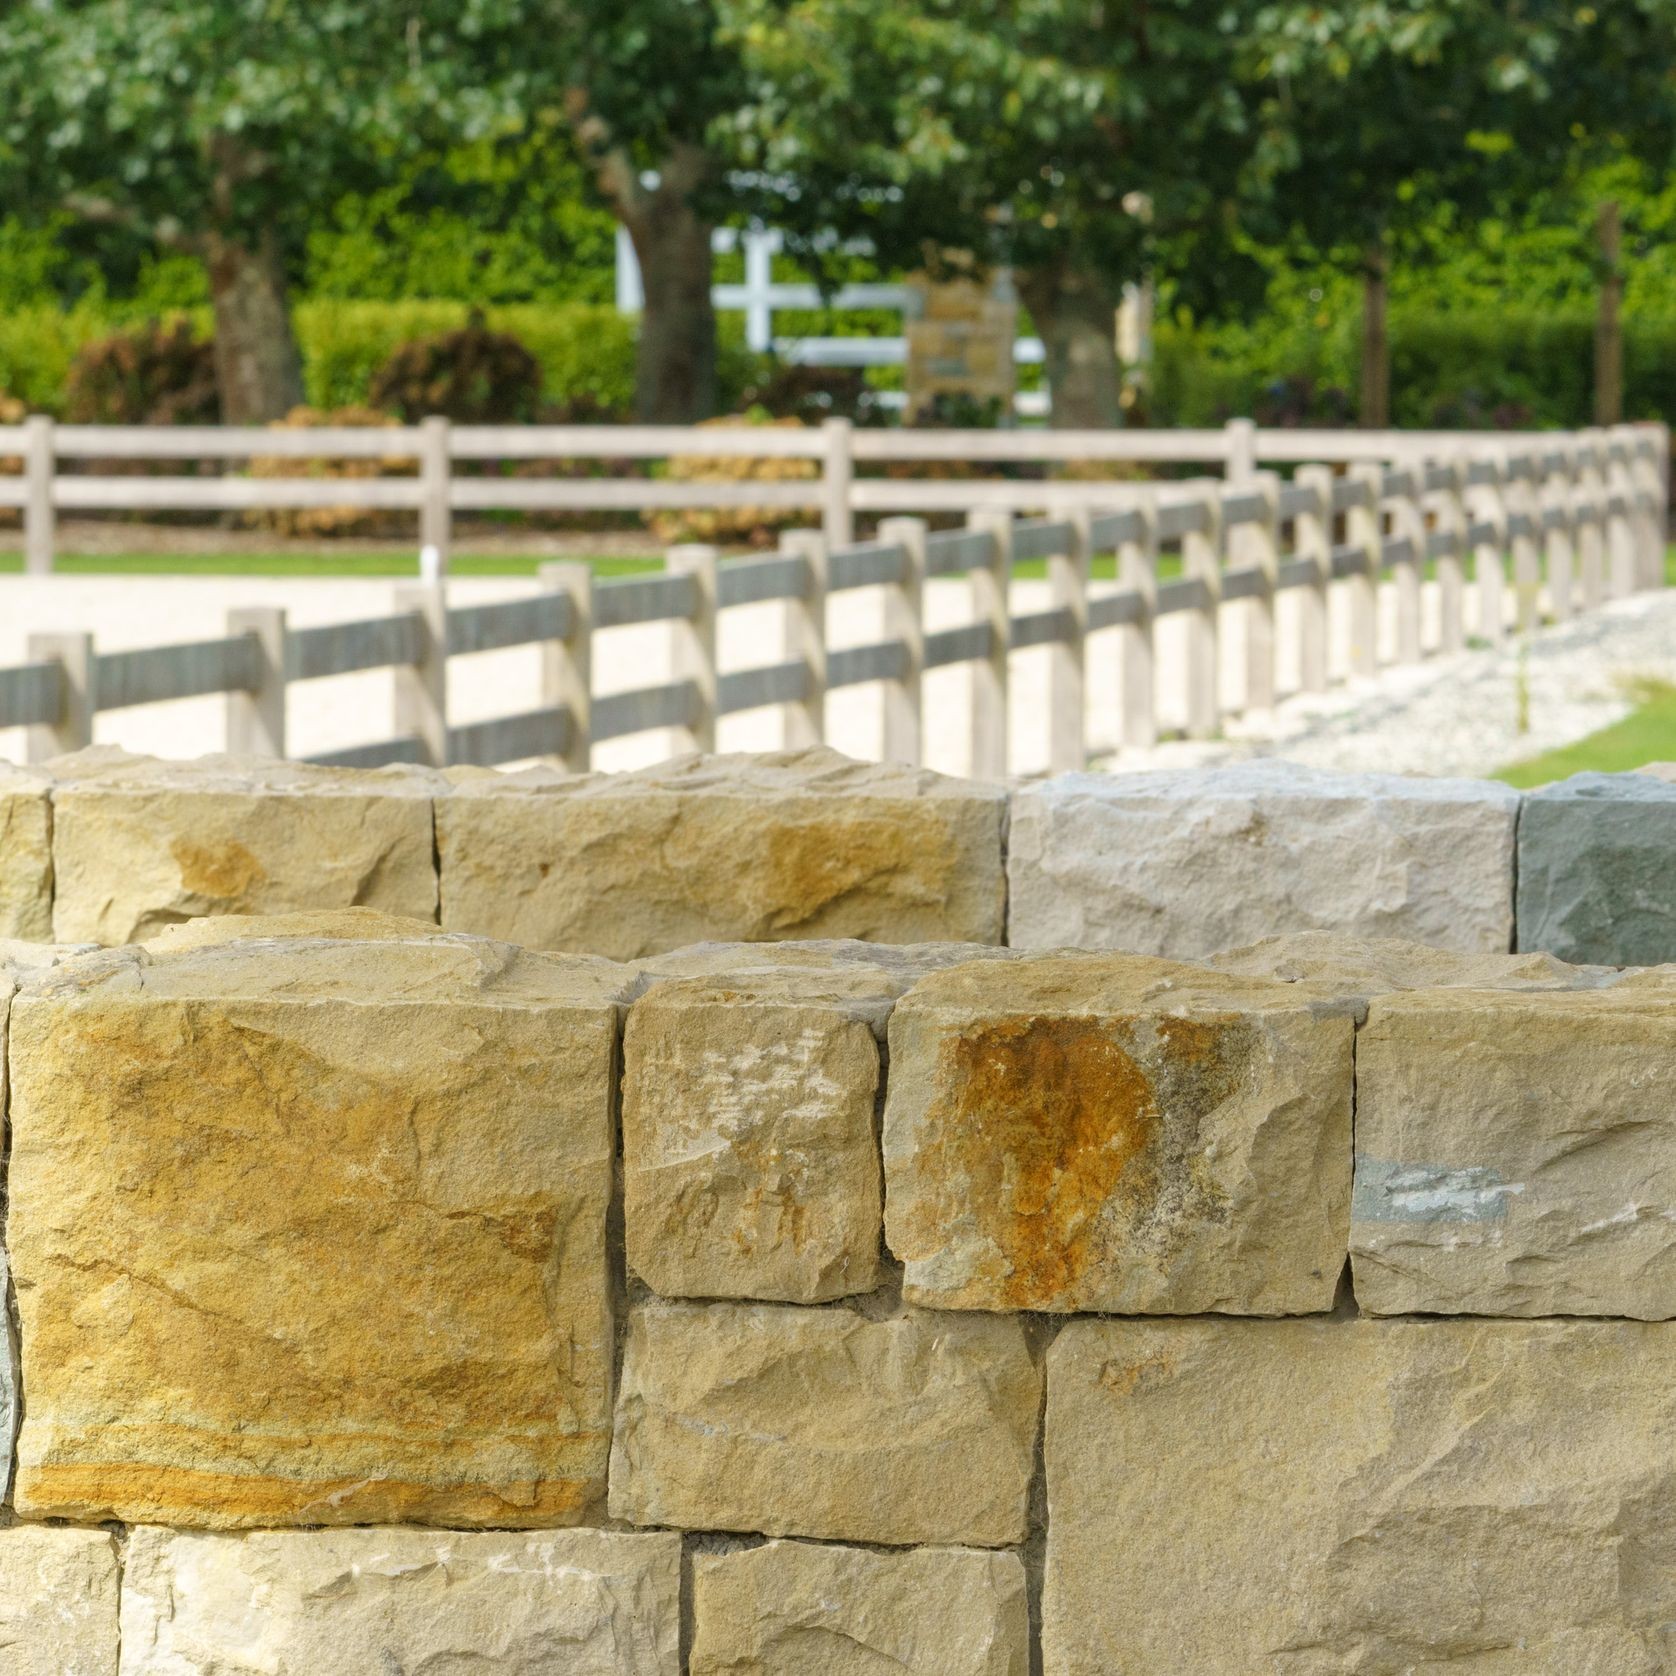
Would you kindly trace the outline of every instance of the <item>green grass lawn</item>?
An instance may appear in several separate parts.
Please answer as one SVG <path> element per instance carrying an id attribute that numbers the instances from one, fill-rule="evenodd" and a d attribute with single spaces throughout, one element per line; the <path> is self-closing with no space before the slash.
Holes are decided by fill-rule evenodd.
<path id="1" fill-rule="evenodd" d="M 1506 767 L 1495 777 L 1519 788 L 1530 788 L 1586 771 L 1615 772 L 1636 769 L 1649 762 L 1676 760 L 1676 685 L 1657 681 L 1642 681 L 1635 685 L 1636 708 L 1620 721 L 1571 744 Z"/>

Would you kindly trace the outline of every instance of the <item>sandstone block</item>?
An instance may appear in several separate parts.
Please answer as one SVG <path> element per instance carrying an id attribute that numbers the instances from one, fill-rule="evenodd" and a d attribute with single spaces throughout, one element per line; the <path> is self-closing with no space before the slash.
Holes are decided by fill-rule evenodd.
<path id="1" fill-rule="evenodd" d="M 1351 1241 L 1355 1293 L 1363 1309 L 1377 1313 L 1437 1312 L 1525 1316 L 1598 1314 L 1660 1319 L 1676 1312 L 1676 972 L 1651 983 L 1575 993 L 1421 992 L 1374 1000 L 1358 1040 L 1356 1156 Z"/>
<path id="2" fill-rule="evenodd" d="M 0 1672 L 7 1676 L 117 1676 L 119 1568 L 115 1541 L 107 1531 L 21 1525 L 0 1530 Z"/>
<path id="3" fill-rule="evenodd" d="M 1667 1326 L 1597 1322 L 1238 1322 L 1208 1321 L 1070 1323 L 1049 1354 L 1046 1456 L 1049 1517 L 1043 1612 L 1044 1676 L 1287 1674 L 1397 1676 L 1459 1668 L 1486 1676 L 1651 1676 L 1668 1669 L 1676 1601 L 1676 1535 L 1667 1516 L 1676 1464 L 1676 1332 Z"/>
<path id="4" fill-rule="evenodd" d="M 854 762 L 824 748 L 778 754 L 685 758 L 631 775 L 566 777 L 542 768 L 506 776 L 456 772 L 453 793 L 436 804 L 443 924 L 535 947 L 572 949 L 628 960 L 707 940 L 767 941 L 848 937 L 883 943 L 1004 941 L 1005 882 L 1001 860 L 1007 801 L 1002 789 L 897 766 Z"/>
<path id="5" fill-rule="evenodd" d="M 1506 951 L 1512 943 L 1514 833 L 1520 794 L 1492 782 L 1331 773 L 1266 759 L 1201 770 L 1127 774 L 1071 774 L 1023 788 L 1015 795 L 1009 842 L 1009 941 L 1013 946 L 1118 949 L 1191 961 L 1272 934 L 1318 929 L 1407 939 L 1465 951 Z"/>
<path id="6" fill-rule="evenodd" d="M 539 1533 L 433 1533 L 395 1529 L 217 1534 L 140 1527 L 131 1536 L 122 1587 L 122 1676 L 323 1676 L 327 1673 L 469 1672 L 498 1676 L 673 1676 L 678 1672 L 680 1539 L 673 1535 L 585 1530 Z"/>
<path id="7" fill-rule="evenodd" d="M 646 963 L 654 986 L 630 1011 L 625 1032 L 623 1090 L 624 1197 L 628 1263 L 655 1291 L 667 1296 L 728 1297 L 814 1302 L 871 1290 L 879 1281 L 883 1194 L 876 1133 L 876 1102 L 881 1081 L 880 1044 L 891 1004 L 922 972 L 974 957 L 1003 956 L 1007 951 L 958 944 L 896 949 L 860 943 L 706 945 Z"/>
<path id="8" fill-rule="evenodd" d="M 52 815 L 49 777 L 36 770 L 0 763 L 0 937 L 44 941 L 53 937 Z"/>
<path id="9" fill-rule="evenodd" d="M 356 941 L 307 936 L 161 951 L 104 950 L 30 979 L 12 1006 L 9 1245 L 18 1295 L 28 1407 L 18 1444 L 17 1507 L 27 1515 L 214 1526 L 397 1522 L 505 1526 L 580 1523 L 604 1487 L 612 1342 L 605 1232 L 612 1177 L 612 1068 L 624 972 L 603 962 L 531 956 L 501 944 L 398 927 Z"/>
<path id="10" fill-rule="evenodd" d="M 774 1540 L 751 1550 L 696 1556 L 693 1571 L 695 1630 L 690 1676 L 873 1676 L 884 1670 L 915 1676 L 1027 1676 L 1029 1665 L 1024 1566 L 1014 1553 L 947 1548 L 890 1553 Z"/>
<path id="11" fill-rule="evenodd" d="M 1290 986 L 1125 955 L 1040 955 L 999 965 L 970 965 L 925 977 L 898 1002 L 889 1029 L 890 1074 L 884 1123 L 887 1246 L 906 1266 L 905 1297 L 945 1309 L 1286 1314 L 1329 1309 L 1344 1264 L 1349 1216 L 1353 1034 L 1351 1010 Z"/>
<path id="12" fill-rule="evenodd" d="M 878 1322 L 844 1309 L 653 1302 L 631 1313 L 612 1448 L 610 1505 L 613 1516 L 633 1523 L 905 1545 L 940 1542 L 1000 1547 L 1023 1539 L 1037 1424 L 1039 1380 L 1018 1321 L 910 1313 Z"/>
<path id="13" fill-rule="evenodd" d="M 362 906 L 434 921 L 438 904 L 431 807 L 441 777 L 413 768 L 355 771 L 223 756 L 167 762 L 97 747 L 53 762 L 53 856 L 56 878 L 52 933 L 60 940 L 118 944 L 144 940 L 168 925 L 205 914 L 255 914 Z"/>
<path id="14" fill-rule="evenodd" d="M 1650 773 L 1611 774 L 1585 773 L 1528 794 L 1520 817 L 1518 875 L 1518 947 L 1551 951 L 1565 960 L 1644 966 L 1676 961 L 1676 783 Z"/>

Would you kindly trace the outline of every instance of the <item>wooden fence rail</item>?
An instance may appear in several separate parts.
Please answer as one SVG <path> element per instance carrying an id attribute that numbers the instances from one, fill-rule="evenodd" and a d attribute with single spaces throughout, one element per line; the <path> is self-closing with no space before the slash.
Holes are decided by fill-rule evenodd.
<path id="1" fill-rule="evenodd" d="M 718 717 L 772 705 L 783 708 L 795 743 L 821 740 L 828 693 L 868 682 L 884 686 L 884 756 L 921 761 L 921 684 L 926 671 L 962 663 L 975 668 L 969 719 L 973 773 L 1005 775 L 1010 653 L 1048 648 L 1050 764 L 1081 768 L 1088 758 L 1087 666 L 1106 644 L 1121 647 L 1123 682 L 1113 733 L 1122 746 L 1147 747 L 1158 738 L 1158 621 L 1180 614 L 1186 625 L 1185 679 L 1189 734 L 1208 735 L 1222 724 L 1220 638 L 1232 603 L 1246 641 L 1244 711 L 1270 708 L 1277 697 L 1275 610 L 1281 593 L 1298 593 L 1301 687 L 1319 691 L 1335 667 L 1366 675 L 1379 667 L 1377 585 L 1394 579 L 1398 662 L 1464 647 L 1467 566 L 1474 568 L 1479 632 L 1488 642 L 1536 623 L 1542 598 L 1557 620 L 1663 581 L 1668 434 L 1662 426 L 1494 439 L 1404 435 L 1386 462 L 1362 457 L 1363 437 L 1338 438 L 1341 473 L 1317 462 L 1287 480 L 1249 466 L 1254 430 L 1241 433 L 1247 463 L 1229 480 L 1155 486 L 1094 484 L 1106 502 L 1026 521 L 979 500 L 963 530 L 930 530 L 920 518 L 886 519 L 873 542 L 834 545 L 814 530 L 792 533 L 777 555 L 723 562 L 709 546 L 671 549 L 665 574 L 598 582 L 584 563 L 544 565 L 534 598 L 450 608 L 441 580 L 399 590 L 397 611 L 386 617 L 293 630 L 280 609 L 231 611 L 220 639 L 101 654 L 88 633 L 31 635 L 26 665 L 0 670 L 0 727 L 27 726 L 32 761 L 90 743 L 96 714 L 135 705 L 225 693 L 229 749 L 285 756 L 288 685 L 383 667 L 395 672 L 392 736 L 313 760 L 367 766 L 391 762 L 493 764 L 541 756 L 586 770 L 594 744 L 654 729 L 678 729 L 695 748 L 713 748 Z M 457 727 L 447 722 L 448 659 L 526 644 L 542 648 L 542 703 L 527 712 Z M 595 694 L 593 636 L 610 628 L 667 622 L 674 636 L 672 679 L 641 690 Z M 786 658 L 742 671 L 717 670 L 718 613 L 766 601 L 787 608 Z M 873 645 L 831 648 L 825 623 L 831 595 L 860 588 L 885 589 L 884 636 Z M 971 621 L 926 633 L 923 591 L 930 578 L 966 577 Z M 1015 566 L 1045 560 L 1048 606 L 1019 615 L 1010 604 Z M 1348 643 L 1330 656 L 1328 596 L 1335 586 L 1348 594 Z M 1430 639 L 1423 633 L 1421 580 L 1435 565 L 1440 622 Z M 1115 556 L 1114 584 L 1091 582 L 1094 556 Z M 108 431 L 67 433 L 90 454 L 110 443 Z M 320 452 L 319 434 L 280 433 L 289 448 Z M 943 445 L 935 433 L 899 435 L 917 446 Z M 748 436 L 781 447 L 795 432 Z M 230 455 L 226 433 L 203 432 Z M 367 432 L 342 433 L 370 450 Z"/>

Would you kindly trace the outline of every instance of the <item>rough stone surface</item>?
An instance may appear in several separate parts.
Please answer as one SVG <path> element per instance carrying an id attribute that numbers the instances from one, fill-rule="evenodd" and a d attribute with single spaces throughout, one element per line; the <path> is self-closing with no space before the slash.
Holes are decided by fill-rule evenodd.
<path id="1" fill-rule="evenodd" d="M 1463 951 L 1503 952 L 1512 946 L 1513 852 L 1519 793 L 1491 782 L 1332 773 L 1266 759 L 1201 770 L 1126 774 L 1072 774 L 1023 788 L 1015 795 L 1009 841 L 1009 940 L 1014 946 L 1119 949 L 1191 961 L 1272 934 L 1317 929 L 1408 939 Z"/>
<path id="2" fill-rule="evenodd" d="M 1650 773 L 1610 774 L 1586 773 L 1529 793 L 1520 817 L 1518 875 L 1518 944 L 1521 949 L 1549 950 L 1565 960 L 1644 966 L 1676 961 L 1676 783 Z"/>
<path id="3" fill-rule="evenodd" d="M 1001 789 L 894 765 L 860 763 L 821 748 L 780 754 L 689 757 L 633 774 L 565 777 L 545 768 L 508 775 L 455 772 L 453 794 L 437 801 L 443 924 L 535 947 L 573 949 L 629 960 L 709 939 L 755 941 L 852 937 L 885 944 L 929 941 L 1004 942 L 1005 889 L 1002 860 L 1007 798 Z"/>
<path id="4" fill-rule="evenodd" d="M 49 777 L 36 770 L 0 763 L 0 937 L 45 941 L 53 936 L 52 814 Z"/>
<path id="5" fill-rule="evenodd" d="M 431 808 L 441 777 L 412 767 L 361 772 L 255 759 L 208 757 L 185 763 L 132 756 L 111 747 L 97 747 L 49 764 L 53 779 L 53 856 L 56 878 L 52 933 L 61 941 L 89 941 L 110 945 L 144 940 L 168 925 L 199 916 L 364 906 L 435 921 L 438 901 Z"/>
<path id="6" fill-rule="evenodd" d="M 21 1525 L 0 1530 L 0 1672 L 5 1676 L 118 1676 L 118 1560 L 115 1540 L 107 1531 Z"/>
<path id="7" fill-rule="evenodd" d="M 610 1505 L 613 1516 L 634 1523 L 892 1544 L 953 1543 L 1001 1547 L 1023 1539 L 1041 1388 L 1020 1324 L 1012 1319 L 956 1318 L 915 1312 L 878 1322 L 844 1309 L 653 1302 L 632 1312 L 612 1447 Z"/>
<path id="8" fill-rule="evenodd" d="M 885 1671 L 911 1676 L 1028 1676 L 1028 1631 L 1024 1568 L 1017 1554 L 952 1548 L 889 1553 L 775 1540 L 754 1549 L 695 1557 L 693 1571 L 695 1633 L 690 1676 L 878 1676 Z"/>
<path id="9" fill-rule="evenodd" d="M 394 1529 L 221 1535 L 141 1527 L 131 1535 L 122 1591 L 122 1676 L 382 1676 L 386 1673 L 491 1676 L 678 1676 L 680 1539 L 674 1535 L 593 1531 L 440 1534 Z"/>
<path id="10" fill-rule="evenodd" d="M 1676 971 L 1582 993 L 1423 992 L 1374 1000 L 1358 1040 L 1356 1157 L 1351 1238 L 1354 1289 L 1361 1308 L 1377 1313 L 1436 1312 L 1526 1316 L 1603 1314 L 1659 1319 L 1676 1315 Z"/>
<path id="11" fill-rule="evenodd" d="M 1676 1530 L 1668 1516 L 1676 1465 L 1676 1336 L 1667 1327 L 1605 1322 L 1205 1322 L 1075 1322 L 1061 1334 L 1049 1355 L 1046 1453 L 1049 1518 L 1043 1616 L 1044 1676 L 1111 1676 L 1121 1673 L 1407 1676 L 1458 1669 L 1479 1676 L 1654 1676 L 1670 1670 L 1676 1605 Z"/>
<path id="12" fill-rule="evenodd" d="M 1042 955 L 1003 964 L 971 965 L 926 977 L 899 1001 L 890 1023 L 890 1080 L 884 1123 L 887 1246 L 906 1266 L 905 1297 L 946 1309 L 1285 1314 L 1329 1309 L 1344 1262 L 1350 1197 L 1353 1025 L 1350 1008 L 1318 1000 L 1297 987 L 1125 955 Z"/>
<path id="13" fill-rule="evenodd" d="M 197 948 L 104 950 L 28 980 L 12 1007 L 9 1243 L 20 1309 L 27 1412 L 18 1442 L 17 1508 L 28 1515 L 211 1526 L 401 1522 L 505 1526 L 580 1523 L 604 1487 L 612 1343 L 605 1233 L 612 1175 L 611 1080 L 620 996 L 630 975 L 604 962 L 536 956 L 478 939 L 395 929 L 357 941 L 308 936 Z"/>
<path id="14" fill-rule="evenodd" d="M 958 945 L 925 945 L 898 949 L 854 942 L 708 945 L 646 963 L 655 987 L 631 1009 L 625 1031 L 623 1093 L 624 1200 L 630 1268 L 662 1295 L 816 1302 L 871 1290 L 880 1278 L 882 1191 L 876 1129 L 882 1037 L 889 1008 L 919 974 L 966 959 L 1003 956 L 1004 950 Z"/>

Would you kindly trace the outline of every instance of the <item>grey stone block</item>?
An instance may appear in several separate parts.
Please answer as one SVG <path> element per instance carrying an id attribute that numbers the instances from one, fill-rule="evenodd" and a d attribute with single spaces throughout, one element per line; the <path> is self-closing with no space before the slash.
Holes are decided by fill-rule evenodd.
<path id="1" fill-rule="evenodd" d="M 1569 962 L 1646 966 L 1676 961 L 1676 784 L 1652 775 L 1585 773 L 1529 794 L 1521 811 L 1518 842 L 1517 945 L 1521 951 L 1548 951 Z"/>

